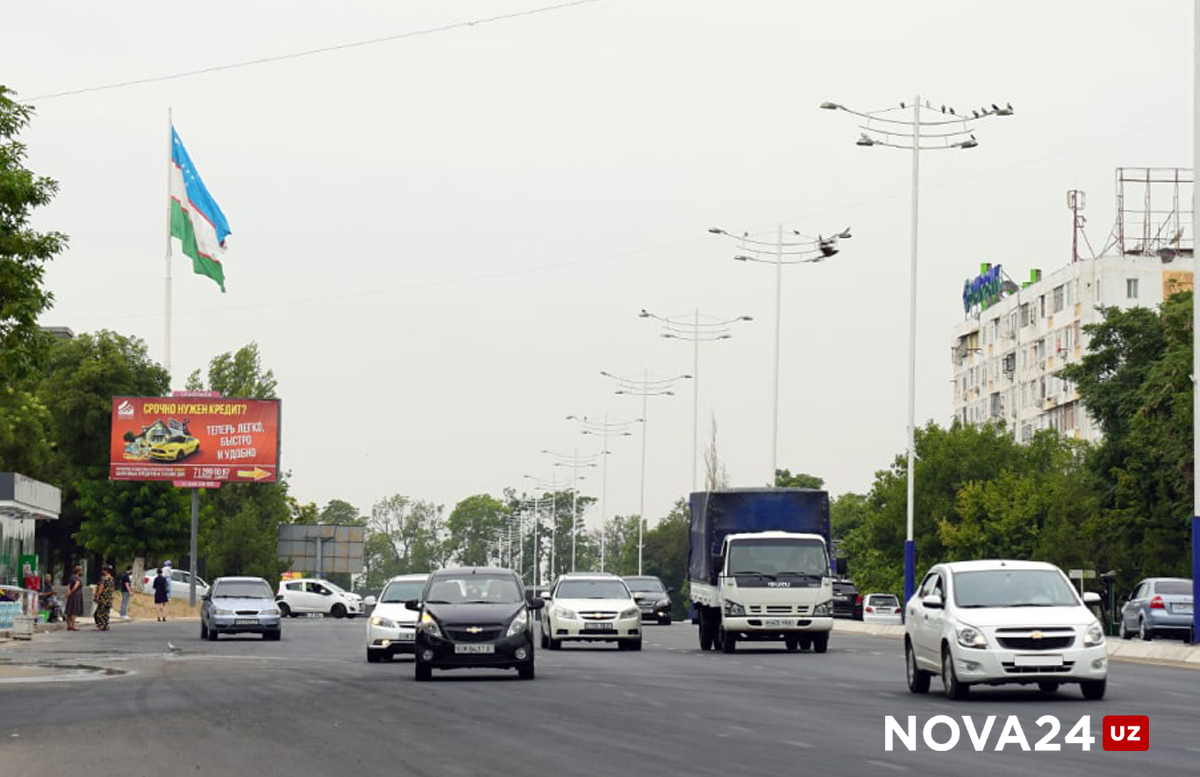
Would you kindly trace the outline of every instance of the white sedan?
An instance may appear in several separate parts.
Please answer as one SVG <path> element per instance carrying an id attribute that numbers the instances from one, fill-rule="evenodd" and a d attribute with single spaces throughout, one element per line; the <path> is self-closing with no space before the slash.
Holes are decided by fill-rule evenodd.
<path id="1" fill-rule="evenodd" d="M 862 619 L 864 623 L 872 623 L 884 625 L 903 625 L 902 608 L 897 597 L 893 594 L 873 593 L 863 596 L 863 610 Z"/>
<path id="2" fill-rule="evenodd" d="M 413 653 L 417 612 L 406 608 L 405 603 L 410 600 L 421 600 L 428 574 L 410 574 L 391 578 L 383 589 L 367 622 L 366 633 L 366 654 L 368 662 L 390 661 L 397 653 Z"/>
<path id="3" fill-rule="evenodd" d="M 541 645 L 549 649 L 559 649 L 564 640 L 616 642 L 620 649 L 640 650 L 642 646 L 641 611 L 628 588 L 620 577 L 606 573 L 572 573 L 560 577 L 555 587 L 544 596 L 547 602 L 541 622 Z"/>

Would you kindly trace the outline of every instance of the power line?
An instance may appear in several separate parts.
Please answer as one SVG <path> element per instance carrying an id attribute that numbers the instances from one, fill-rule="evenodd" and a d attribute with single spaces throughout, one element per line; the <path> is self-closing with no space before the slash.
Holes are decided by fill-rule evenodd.
<path id="1" fill-rule="evenodd" d="M 235 69 L 312 56 L 439 33 L 561 10 L 566 8 L 600 2 L 604 0 L 571 0 L 559 4 L 503 14 L 386 36 L 334 45 L 274 56 L 265 57 L 170 74 L 131 80 L 46 94 L 19 101 L 23 104 L 143 84 L 175 80 Z"/>

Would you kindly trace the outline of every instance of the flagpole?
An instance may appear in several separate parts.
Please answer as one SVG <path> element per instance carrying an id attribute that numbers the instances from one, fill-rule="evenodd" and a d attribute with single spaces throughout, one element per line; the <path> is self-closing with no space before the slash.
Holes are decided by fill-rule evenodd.
<path id="1" fill-rule="evenodd" d="M 173 144 L 173 132 L 172 109 L 168 107 L 168 175 L 167 186 L 168 190 L 166 224 L 165 279 L 165 332 L 164 365 L 170 382 L 171 368 L 171 313 L 172 291 L 171 266 L 172 253 L 171 236 L 172 203 L 171 198 L 171 184 Z"/>

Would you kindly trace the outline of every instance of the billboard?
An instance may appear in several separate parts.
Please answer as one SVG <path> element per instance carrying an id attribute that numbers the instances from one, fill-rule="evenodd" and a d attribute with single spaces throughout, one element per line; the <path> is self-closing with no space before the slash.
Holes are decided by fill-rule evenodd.
<path id="1" fill-rule="evenodd" d="M 363 567 L 365 527 L 345 525 L 312 525 L 286 524 L 279 526 L 278 555 L 281 560 L 289 562 L 289 569 L 294 572 L 326 574 L 335 573 L 361 574 Z"/>
<path id="2" fill-rule="evenodd" d="M 169 480 L 185 486 L 215 486 L 225 482 L 275 482 L 278 478 L 281 401 L 204 397 L 139 398 L 135 397 L 114 397 L 112 401 L 112 423 L 110 443 L 110 480 Z"/>

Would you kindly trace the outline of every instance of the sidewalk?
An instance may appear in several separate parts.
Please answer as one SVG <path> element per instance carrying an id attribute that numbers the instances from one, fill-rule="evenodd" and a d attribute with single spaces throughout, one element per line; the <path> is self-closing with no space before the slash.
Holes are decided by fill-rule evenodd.
<path id="1" fill-rule="evenodd" d="M 143 621 L 155 622 L 156 616 L 155 608 L 151 595 L 134 592 L 128 608 L 129 620 L 123 620 L 119 614 L 120 599 L 118 595 L 110 617 L 110 627 Z M 199 616 L 199 602 L 195 608 L 189 608 L 186 599 L 172 599 L 167 606 L 168 620 L 196 620 Z M 54 623 L 33 623 L 33 633 L 38 634 L 66 630 L 66 622 L 61 621 Z M 81 630 L 92 631 L 96 630 L 90 610 L 88 615 L 78 617 L 76 623 Z M 0 630 L 0 647 L 13 640 L 13 630 Z"/>
<path id="2" fill-rule="evenodd" d="M 1125 640 L 1114 637 L 1108 637 L 1106 642 L 1110 659 L 1149 663 L 1166 663 L 1200 669 L 1200 645 L 1189 645 L 1176 640 L 1159 639 L 1148 642 L 1135 639 Z M 888 637 L 902 639 L 905 633 L 903 626 L 868 624 L 857 621 L 837 619 L 834 624 L 834 632 Z"/>

